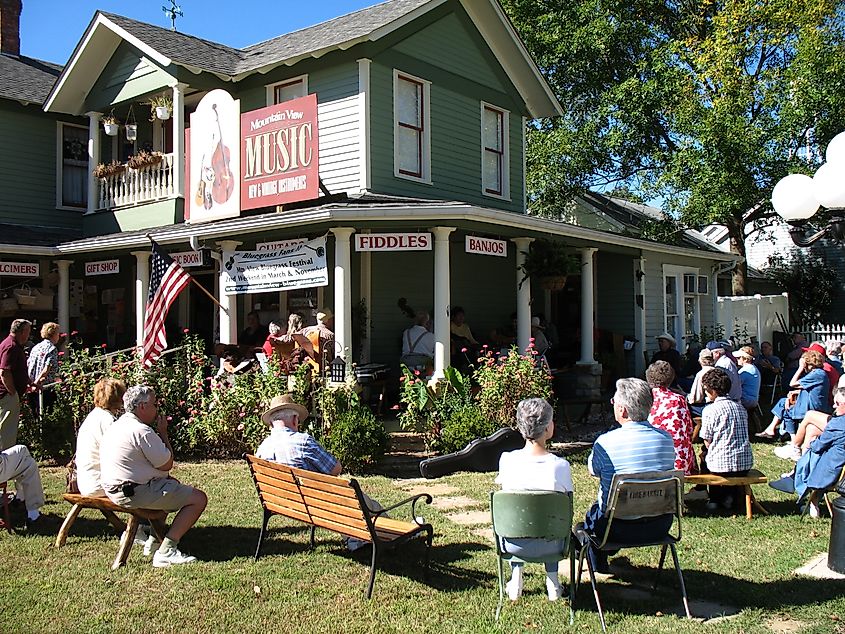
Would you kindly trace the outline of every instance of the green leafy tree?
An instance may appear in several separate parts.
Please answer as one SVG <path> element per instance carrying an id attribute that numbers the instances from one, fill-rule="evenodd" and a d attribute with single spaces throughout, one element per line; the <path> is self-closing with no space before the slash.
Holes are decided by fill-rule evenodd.
<path id="1" fill-rule="evenodd" d="M 692 0 L 684 3 L 667 0 L 501 0 L 504 7 L 559 98 L 565 112 L 563 117 L 532 122 L 527 141 L 528 188 L 533 213 L 555 216 L 570 197 L 587 188 L 623 188 L 648 200 L 661 199 L 666 210 L 685 226 L 699 228 L 713 222 L 727 226 L 732 253 L 745 255 L 745 238 L 773 216 L 769 195 L 775 183 L 790 172 L 812 172 L 820 162 L 827 142 L 841 130 L 845 116 L 844 2 L 840 0 Z M 733 274 L 734 293 L 745 292 L 746 270 L 744 263 Z"/>
<path id="2" fill-rule="evenodd" d="M 816 255 L 811 251 L 793 248 L 788 256 L 774 255 L 769 257 L 766 274 L 789 293 L 790 320 L 793 325 L 815 324 L 820 321 L 831 306 L 840 288 L 838 275 L 823 256 Z"/>

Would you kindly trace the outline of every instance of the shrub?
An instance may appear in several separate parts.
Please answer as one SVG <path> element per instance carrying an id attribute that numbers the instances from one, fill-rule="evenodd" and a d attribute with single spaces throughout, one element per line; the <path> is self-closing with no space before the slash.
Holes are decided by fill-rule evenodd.
<path id="1" fill-rule="evenodd" d="M 478 407 L 472 404 L 465 404 L 455 408 L 443 422 L 439 438 L 435 444 L 434 449 L 442 453 L 451 453 L 462 449 L 475 439 L 488 436 L 501 427 L 496 422 L 483 416 Z"/>
<path id="2" fill-rule="evenodd" d="M 521 355 L 514 346 L 506 356 L 497 357 L 488 349 L 482 356 L 473 377 L 479 388 L 476 401 L 482 416 L 502 426 L 514 426 L 516 409 L 519 402 L 527 397 L 537 397 L 549 400 L 552 396 L 551 377 L 546 368 L 537 366 L 534 360 L 536 352 L 531 344 L 530 354 Z"/>
<path id="3" fill-rule="evenodd" d="M 351 410 L 339 414 L 332 424 L 330 429 L 323 439 L 326 449 L 338 459 L 346 471 L 353 473 L 362 473 L 372 467 L 384 454 L 388 447 L 388 436 L 382 423 L 376 419 L 369 409 L 359 406 Z"/>
<path id="4" fill-rule="evenodd" d="M 423 434 L 428 450 L 437 450 L 445 421 L 458 409 L 472 404 L 470 380 L 453 367 L 447 368 L 445 372 L 445 380 L 437 383 L 435 387 L 429 386 L 426 381 L 419 376 L 419 372 L 411 372 L 406 366 L 402 366 L 403 375 L 400 401 L 407 406 L 400 416 L 400 423 L 404 429 L 409 429 Z"/>

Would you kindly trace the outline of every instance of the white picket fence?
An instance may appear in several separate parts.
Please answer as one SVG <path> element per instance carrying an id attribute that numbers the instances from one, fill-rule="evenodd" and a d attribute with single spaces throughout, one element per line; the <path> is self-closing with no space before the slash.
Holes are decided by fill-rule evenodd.
<path id="1" fill-rule="evenodd" d="M 827 342 L 833 340 L 845 341 L 845 324 L 819 324 L 812 325 L 804 325 L 796 330 L 804 335 L 809 342 L 820 341 Z"/>
<path id="2" fill-rule="evenodd" d="M 759 342 L 772 340 L 773 331 L 782 330 L 778 315 L 788 320 L 789 308 L 788 294 L 781 295 L 729 296 L 718 298 L 716 309 L 716 322 L 722 325 L 726 336 L 737 336 L 743 342 L 750 340 Z"/>

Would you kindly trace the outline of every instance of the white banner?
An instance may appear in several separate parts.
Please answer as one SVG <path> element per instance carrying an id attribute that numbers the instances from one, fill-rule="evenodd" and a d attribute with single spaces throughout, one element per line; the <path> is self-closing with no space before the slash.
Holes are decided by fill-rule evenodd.
<path id="1" fill-rule="evenodd" d="M 277 290 L 285 290 L 323 286 L 328 285 L 328 273 L 326 261 L 326 236 L 275 250 L 241 251 L 223 251 L 223 291 L 225 295 L 259 293 Z"/>
<path id="2" fill-rule="evenodd" d="M 116 259 L 102 261 L 90 262 L 85 263 L 85 275 L 90 276 L 110 274 L 114 274 L 119 273 L 119 260 Z"/>
<path id="3" fill-rule="evenodd" d="M 474 236 L 466 235 L 465 246 L 466 253 L 497 256 L 502 257 L 507 257 L 507 241 Z"/>

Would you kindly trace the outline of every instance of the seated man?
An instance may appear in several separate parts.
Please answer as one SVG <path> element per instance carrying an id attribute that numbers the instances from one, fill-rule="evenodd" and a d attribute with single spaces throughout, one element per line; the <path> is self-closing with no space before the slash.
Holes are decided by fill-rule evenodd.
<path id="1" fill-rule="evenodd" d="M 153 556 L 153 568 L 196 562 L 196 557 L 185 555 L 177 549 L 179 540 L 197 521 L 207 505 L 207 497 L 203 491 L 181 483 L 168 475 L 174 464 L 173 453 L 167 431 L 167 418 L 158 412 L 155 390 L 147 386 L 138 385 L 128 388 L 123 398 L 125 413 L 105 431 L 100 447 L 101 480 L 107 497 L 114 503 L 123 507 L 161 510 L 177 513 L 164 540 Z"/>
<path id="2" fill-rule="evenodd" d="M 46 503 L 38 466 L 26 447 L 22 445 L 16 445 L 0 452 L 0 483 L 15 479 L 17 489 L 15 499 L 23 503 L 27 512 L 26 524 L 28 532 L 34 529 L 39 525 L 39 520 L 42 516 L 39 509 Z"/>
<path id="3" fill-rule="evenodd" d="M 403 332 L 402 343 L 402 355 L 399 361 L 412 370 L 416 369 L 421 370 L 434 368 L 435 340 L 433 333 L 429 330 L 430 316 L 426 311 L 416 312 L 414 319 L 415 323 Z"/>
<path id="4" fill-rule="evenodd" d="M 695 376 L 689 393 L 687 397 L 691 411 L 694 416 L 700 416 L 703 409 L 707 405 L 706 396 L 701 382 L 704 375 L 714 367 L 714 358 L 711 350 L 704 348 L 699 353 L 698 357 L 701 368 Z"/>
<path id="5" fill-rule="evenodd" d="M 607 527 L 607 519 L 604 515 L 614 473 L 624 474 L 673 470 L 675 465 L 675 452 L 673 440 L 670 434 L 649 424 L 648 418 L 653 402 L 651 389 L 644 380 L 633 378 L 624 378 L 617 381 L 615 394 L 612 400 L 615 419 L 622 427 L 602 434 L 596 441 L 588 461 L 589 472 L 600 480 L 598 499 L 588 511 L 583 526 L 588 532 L 600 538 Z M 664 536 L 671 526 L 673 514 L 642 520 L 614 520 L 610 541 L 634 543 L 639 541 L 646 542 L 657 536 Z M 607 553 L 595 552 L 591 548 L 588 554 L 596 572 L 609 572 Z"/>
<path id="6" fill-rule="evenodd" d="M 465 312 L 463 308 L 459 306 L 453 306 L 450 312 L 450 332 L 451 354 L 451 364 L 460 369 L 465 369 L 474 361 L 478 354 L 480 344 L 474 337 L 469 326 L 465 321 Z"/>

